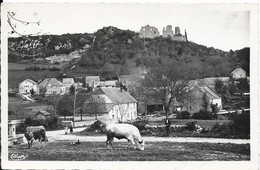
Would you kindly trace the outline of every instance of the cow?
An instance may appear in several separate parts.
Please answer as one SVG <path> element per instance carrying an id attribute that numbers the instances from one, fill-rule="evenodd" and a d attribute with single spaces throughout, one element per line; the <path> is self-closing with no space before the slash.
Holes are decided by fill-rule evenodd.
<path id="1" fill-rule="evenodd" d="M 128 142 L 127 151 L 131 143 L 134 147 L 134 149 L 143 150 L 144 150 L 144 146 L 145 142 L 144 141 L 141 137 L 140 133 L 137 127 L 133 126 L 135 125 L 121 123 L 119 124 L 106 124 L 102 122 L 100 125 L 102 131 L 106 133 L 107 134 L 107 138 L 106 145 L 108 150 L 110 144 L 113 150 L 114 148 L 112 144 L 114 137 L 120 140 L 121 139 L 127 139 Z"/>
<path id="2" fill-rule="evenodd" d="M 33 141 L 38 139 L 40 142 L 45 141 L 45 144 L 48 140 L 46 134 L 46 132 L 45 127 L 41 126 L 30 126 L 26 128 L 25 133 L 24 135 L 28 142 L 28 147 L 31 148 L 32 146 Z"/>

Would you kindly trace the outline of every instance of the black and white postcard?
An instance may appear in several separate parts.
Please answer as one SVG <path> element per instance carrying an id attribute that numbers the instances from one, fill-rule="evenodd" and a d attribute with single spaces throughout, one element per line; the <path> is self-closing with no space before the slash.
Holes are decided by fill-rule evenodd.
<path id="1" fill-rule="evenodd" d="M 27 3 L 15 3 L 1 4 L 1 165 L 3 169 L 212 169 L 258 169 L 258 122 L 259 118 L 258 65 L 258 16 L 258 3 L 217 3 L 129 2 L 102 2 Z"/>

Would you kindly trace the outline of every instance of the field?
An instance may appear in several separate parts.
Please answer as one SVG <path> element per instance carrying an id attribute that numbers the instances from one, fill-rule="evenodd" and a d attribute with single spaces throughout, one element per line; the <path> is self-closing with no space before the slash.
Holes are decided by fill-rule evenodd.
<path id="1" fill-rule="evenodd" d="M 139 151 L 132 148 L 126 150 L 127 143 L 123 142 L 115 142 L 114 144 L 115 150 L 107 150 L 104 142 L 83 142 L 79 145 L 73 145 L 68 141 L 61 141 L 57 142 L 50 142 L 46 144 L 34 143 L 33 148 L 29 149 L 27 144 L 20 145 L 16 145 L 12 147 L 9 147 L 9 159 L 13 160 L 10 158 L 12 154 L 19 154 L 28 155 L 25 160 L 48 160 L 71 161 L 217 161 L 233 161 L 250 160 L 250 144 L 231 144 L 197 143 L 184 143 L 162 142 L 146 142 L 146 147 L 144 151 Z"/>
<path id="2" fill-rule="evenodd" d="M 196 121 L 198 125 L 200 125 L 202 127 L 207 128 L 211 128 L 217 123 L 227 123 L 231 121 L 229 120 L 207 120 L 191 119 L 171 119 L 171 124 L 174 125 L 184 125 L 189 122 L 193 122 Z M 149 120 L 148 124 L 151 125 L 164 125 L 164 117 L 162 118 L 159 119 L 161 120 L 152 120 L 154 119 Z"/>

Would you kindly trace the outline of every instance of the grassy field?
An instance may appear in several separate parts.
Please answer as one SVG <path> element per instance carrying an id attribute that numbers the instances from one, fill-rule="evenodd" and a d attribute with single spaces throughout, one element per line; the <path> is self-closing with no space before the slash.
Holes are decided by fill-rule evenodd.
<path id="1" fill-rule="evenodd" d="M 114 144 L 115 150 L 107 150 L 104 142 L 83 142 L 79 145 L 72 145 L 67 141 L 63 141 L 59 142 L 55 142 L 44 144 L 34 143 L 33 148 L 29 149 L 27 144 L 20 145 L 16 145 L 12 147 L 9 147 L 9 159 L 13 160 L 10 158 L 12 154 L 21 154 L 28 155 L 25 160 L 48 160 L 71 161 L 217 161 L 233 161 L 250 160 L 250 144 L 243 144 L 239 145 L 235 144 L 221 144 L 199 143 L 183 143 L 161 142 L 147 142 L 146 147 L 144 151 L 139 151 L 132 149 L 126 150 L 127 143 L 123 142 L 115 142 Z"/>
<path id="2" fill-rule="evenodd" d="M 171 124 L 174 125 L 184 125 L 189 122 L 193 122 L 196 121 L 198 125 L 200 125 L 202 127 L 207 128 L 211 128 L 217 123 L 227 123 L 231 121 L 229 120 L 206 120 L 190 119 L 171 119 Z M 148 124 L 151 125 L 164 125 L 164 120 L 162 119 L 166 119 L 164 117 L 160 120 L 149 120 Z"/>

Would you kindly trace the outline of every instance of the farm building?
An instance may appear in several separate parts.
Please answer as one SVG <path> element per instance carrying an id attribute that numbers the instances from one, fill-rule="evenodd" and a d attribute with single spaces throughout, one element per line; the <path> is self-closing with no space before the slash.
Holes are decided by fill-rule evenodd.
<path id="1" fill-rule="evenodd" d="M 92 114 L 97 114 L 101 115 L 103 114 L 107 114 L 107 118 L 111 120 L 112 119 L 124 122 L 125 121 L 130 121 L 137 118 L 137 101 L 127 92 L 120 88 L 102 87 L 104 88 L 98 88 L 93 94 L 90 98 L 88 98 L 84 104 L 83 108 L 83 112 L 85 113 Z"/>
<path id="2" fill-rule="evenodd" d="M 234 79 L 247 78 L 246 73 L 246 71 L 238 65 L 236 68 L 237 69 L 235 69 L 230 73 L 230 77 L 232 77 Z"/>
<path id="3" fill-rule="evenodd" d="M 100 81 L 100 77 L 98 76 L 86 76 L 85 81 L 86 87 L 92 88 L 93 90 L 94 86 L 94 82 L 98 81 L 99 82 Z"/>
<path id="4" fill-rule="evenodd" d="M 65 89 L 66 89 L 65 85 L 59 81 L 55 78 L 46 78 L 41 82 L 39 83 L 38 88 L 40 91 L 40 88 L 46 88 L 46 93 L 45 93 L 46 95 L 55 94 L 63 94 L 65 93 Z"/>
<path id="5" fill-rule="evenodd" d="M 34 115 L 34 118 L 37 119 L 45 119 L 51 116 L 51 112 L 50 114 L 49 112 L 45 110 L 42 110 L 40 111 Z"/>
<path id="6" fill-rule="evenodd" d="M 208 111 L 212 111 L 211 104 L 216 105 L 220 110 L 222 107 L 222 100 L 219 94 L 217 94 L 214 90 L 207 86 L 203 86 L 203 87 L 196 86 L 191 90 L 190 97 L 184 100 L 182 107 L 182 111 L 187 111 L 191 113 L 195 113 L 201 110 L 201 109 L 205 109 Z"/>
<path id="7" fill-rule="evenodd" d="M 62 83 L 66 86 L 65 87 L 66 92 L 69 92 L 69 88 L 73 85 L 75 84 L 74 79 L 72 78 L 63 78 L 63 79 Z"/>
<path id="8" fill-rule="evenodd" d="M 109 80 L 105 81 L 96 81 L 94 82 L 93 91 L 94 91 L 99 88 L 102 87 L 114 87 L 112 88 L 117 87 L 119 87 L 118 80 Z"/>
<path id="9" fill-rule="evenodd" d="M 26 94 L 31 92 L 29 91 L 33 89 L 36 94 L 37 90 L 37 83 L 34 81 L 30 79 L 27 79 L 23 81 L 19 84 L 19 93 Z"/>

